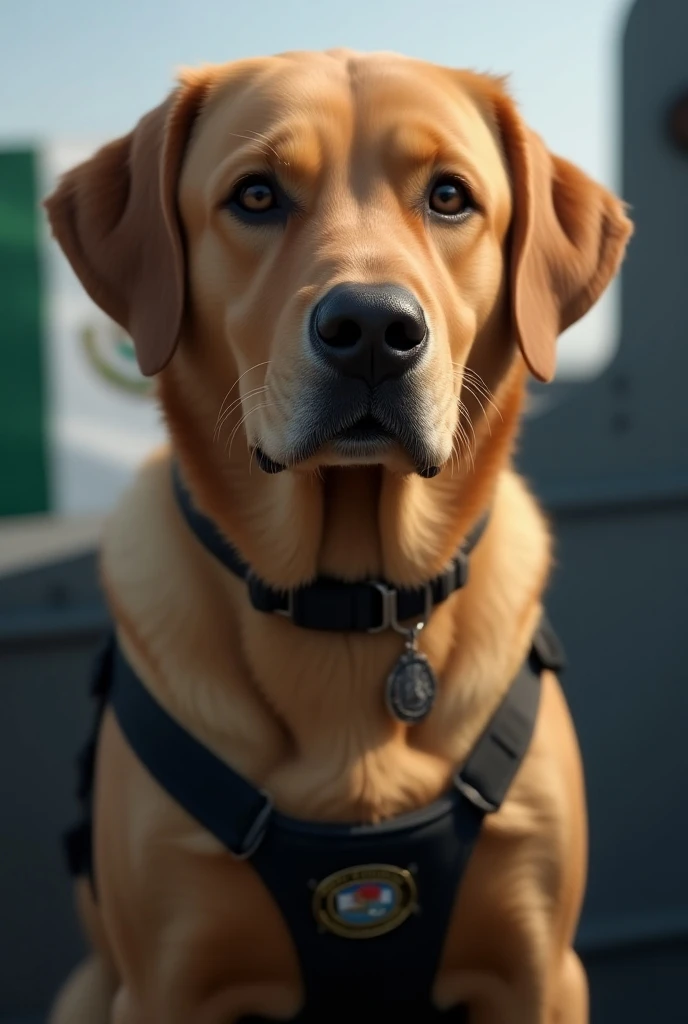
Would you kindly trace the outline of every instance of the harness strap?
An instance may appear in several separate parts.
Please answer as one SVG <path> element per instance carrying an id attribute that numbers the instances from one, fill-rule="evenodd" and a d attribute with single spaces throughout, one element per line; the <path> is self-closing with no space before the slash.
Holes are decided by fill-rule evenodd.
<path id="1" fill-rule="evenodd" d="M 260 844 L 273 812 L 272 802 L 269 796 L 220 759 L 182 727 L 153 697 L 116 646 L 112 656 L 113 682 L 109 698 L 123 733 L 137 756 L 166 791 L 220 841 L 237 858 L 251 857 Z M 499 808 L 527 750 L 536 719 L 540 692 L 540 672 L 542 667 L 561 668 L 561 658 L 554 653 L 555 635 L 544 619 L 534 640 L 531 652 L 465 763 L 453 779 L 457 789 L 483 813 L 491 813 Z"/>
<path id="2" fill-rule="evenodd" d="M 540 679 L 542 670 L 562 671 L 566 665 L 562 645 L 544 614 L 533 639 L 528 658 L 513 681 L 502 702 L 474 747 L 465 764 L 455 777 L 454 782 L 463 795 L 487 814 L 499 809 L 529 746 L 536 720 L 540 696 Z"/>
<path id="3" fill-rule="evenodd" d="M 547 618 L 543 616 L 533 640 L 528 658 L 513 681 L 502 702 L 474 747 L 465 764 L 455 777 L 455 784 L 465 797 L 486 813 L 491 813 L 499 809 L 530 744 L 536 720 L 540 696 L 540 677 L 543 669 L 561 671 L 565 666 L 563 649 Z"/>
<path id="4" fill-rule="evenodd" d="M 90 695 L 95 703 L 93 724 L 90 737 L 77 759 L 77 781 L 76 796 L 81 808 L 81 820 L 64 835 L 64 847 L 69 873 L 74 876 L 89 876 L 95 894 L 95 879 L 93 867 L 92 833 L 93 829 L 93 787 L 98 733 L 105 707 L 109 698 L 113 675 L 113 659 L 116 647 L 114 635 L 110 635 L 102 647 L 94 663 L 90 686 Z"/>
<path id="5" fill-rule="evenodd" d="M 239 773 L 222 761 L 181 726 L 153 697 L 117 647 L 114 658 L 110 702 L 123 733 L 137 757 L 164 789 L 205 828 L 218 838 L 235 857 L 246 858 L 254 852 L 266 828 L 273 807 L 269 796 L 257 788 Z"/>

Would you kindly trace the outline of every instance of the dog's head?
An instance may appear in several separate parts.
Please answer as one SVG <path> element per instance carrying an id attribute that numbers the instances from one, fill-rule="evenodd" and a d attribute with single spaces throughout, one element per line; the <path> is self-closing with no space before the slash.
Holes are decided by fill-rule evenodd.
<path id="1" fill-rule="evenodd" d="M 534 376 L 547 381 L 554 373 L 556 337 L 593 305 L 616 271 L 631 229 L 620 202 L 573 165 L 550 154 L 538 136 L 525 126 L 500 81 L 385 54 L 363 56 L 339 51 L 328 54 L 290 54 L 188 73 L 168 101 L 146 116 L 131 134 L 114 142 L 66 175 L 46 204 L 55 234 L 91 297 L 133 336 L 143 373 L 157 374 L 174 358 L 204 360 L 206 387 L 216 395 L 213 411 L 241 423 L 263 469 L 371 462 L 431 476 L 449 462 L 460 421 L 462 389 L 494 390 L 520 353 Z M 219 401 L 235 383 L 222 410 Z"/>

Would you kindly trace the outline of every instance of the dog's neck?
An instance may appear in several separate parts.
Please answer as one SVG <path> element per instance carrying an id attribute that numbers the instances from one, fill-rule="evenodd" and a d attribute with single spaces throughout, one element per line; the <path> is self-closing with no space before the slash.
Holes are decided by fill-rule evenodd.
<path id="1" fill-rule="evenodd" d="M 500 388 L 499 414 L 472 427 L 479 449 L 429 481 L 412 474 L 402 476 L 377 466 L 323 469 L 319 474 L 296 471 L 273 475 L 262 474 L 247 448 L 242 434 L 227 445 L 242 410 L 226 424 L 226 436 L 215 438 L 215 422 L 198 410 L 210 408 L 207 396 L 196 404 L 188 400 L 189 374 L 179 365 L 160 377 L 160 395 L 177 457 L 196 503 L 217 525 L 259 577 L 277 588 L 291 588 L 324 574 L 348 580 L 376 577 L 409 587 L 422 584 L 442 571 L 472 526 L 490 506 L 500 471 L 508 466 L 524 395 L 524 368 L 516 363 Z"/>

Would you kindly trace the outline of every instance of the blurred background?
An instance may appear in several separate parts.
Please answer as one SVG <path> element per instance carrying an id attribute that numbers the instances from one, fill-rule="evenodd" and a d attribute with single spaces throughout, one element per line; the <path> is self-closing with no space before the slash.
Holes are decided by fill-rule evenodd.
<path id="1" fill-rule="evenodd" d="M 453 0 L 435 6 L 419 0 L 238 2 L 126 0 L 107 6 L 87 0 L 24 0 L 0 5 L 0 1024 L 39 1024 L 56 987 L 82 950 L 58 839 L 72 815 L 73 759 L 88 730 L 87 666 L 107 627 L 93 556 L 101 522 L 146 453 L 164 437 L 159 416 L 125 335 L 88 300 L 48 233 L 39 203 L 60 174 L 103 142 L 126 131 L 172 87 L 177 67 L 286 50 L 347 46 L 364 50 L 394 50 L 440 63 L 511 75 L 511 86 L 526 118 L 555 151 L 574 161 L 628 200 L 637 230 L 621 279 L 590 314 L 562 337 L 556 383 L 534 389 L 519 456 L 521 467 L 555 521 L 559 561 L 549 599 L 550 613 L 567 647 L 571 665 L 564 682 L 580 736 L 588 782 L 591 822 L 590 882 L 578 943 L 591 978 L 593 1024 L 688 1023 L 688 797 L 688 639 L 688 0 L 484 0 L 479 4 Z"/>

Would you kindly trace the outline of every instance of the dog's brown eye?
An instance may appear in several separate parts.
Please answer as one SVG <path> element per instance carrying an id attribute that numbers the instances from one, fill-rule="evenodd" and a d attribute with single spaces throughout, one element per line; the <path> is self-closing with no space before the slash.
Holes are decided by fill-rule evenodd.
<path id="1" fill-rule="evenodd" d="M 445 178 L 436 182 L 430 194 L 429 203 L 431 210 L 436 213 L 447 216 L 455 216 L 463 212 L 469 207 L 469 202 L 467 190 L 457 179 Z"/>
<path id="2" fill-rule="evenodd" d="M 269 181 L 261 179 L 255 179 L 250 182 L 244 183 L 238 191 L 236 199 L 238 205 L 248 212 L 257 213 L 265 212 L 273 208 L 276 204 L 276 198 L 274 190 Z"/>
<path id="3" fill-rule="evenodd" d="M 223 208 L 245 224 L 263 227 L 267 225 L 285 224 L 290 213 L 297 209 L 296 205 L 285 192 L 277 181 L 267 174 L 254 173 L 246 175 L 237 182 L 228 198 L 222 204 Z"/>

